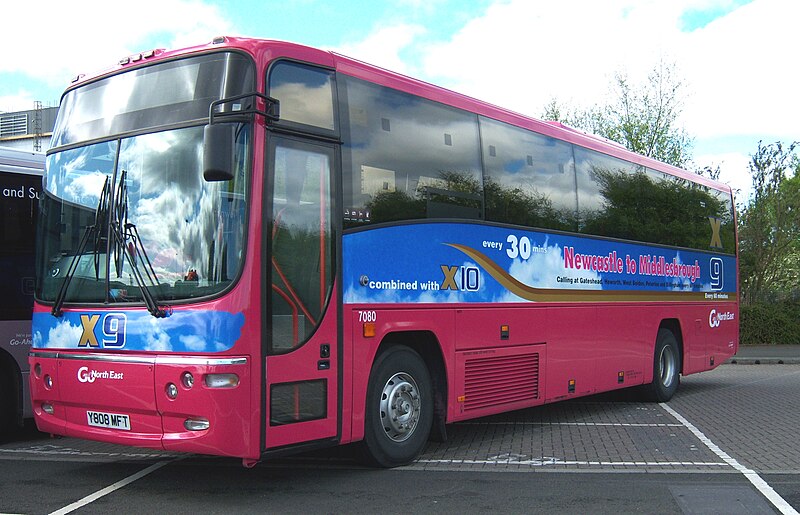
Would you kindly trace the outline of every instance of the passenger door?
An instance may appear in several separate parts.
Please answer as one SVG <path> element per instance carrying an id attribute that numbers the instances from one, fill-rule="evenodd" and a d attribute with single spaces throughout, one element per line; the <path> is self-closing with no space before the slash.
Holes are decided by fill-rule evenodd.
<path id="1" fill-rule="evenodd" d="M 284 136 L 270 136 L 268 170 L 271 177 L 268 188 L 271 205 L 264 214 L 267 218 L 267 252 L 264 266 L 267 276 L 265 336 L 266 362 L 266 449 L 303 442 L 338 437 L 339 358 L 337 321 L 338 301 L 333 289 L 334 269 L 334 249 L 332 180 L 336 153 L 335 145 L 309 139 Z"/>

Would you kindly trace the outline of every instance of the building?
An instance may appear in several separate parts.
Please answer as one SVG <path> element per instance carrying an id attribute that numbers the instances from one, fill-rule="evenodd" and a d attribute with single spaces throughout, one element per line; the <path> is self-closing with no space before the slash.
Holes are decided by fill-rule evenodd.
<path id="1" fill-rule="evenodd" d="M 37 103 L 37 107 L 31 110 L 14 112 L 0 112 L 0 146 L 25 151 L 47 151 L 50 147 L 50 141 L 59 107 L 41 107 L 41 103 Z"/>

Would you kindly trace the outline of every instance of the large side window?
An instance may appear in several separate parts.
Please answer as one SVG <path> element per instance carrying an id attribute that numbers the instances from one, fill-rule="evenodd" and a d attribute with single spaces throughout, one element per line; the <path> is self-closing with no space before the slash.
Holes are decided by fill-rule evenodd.
<path id="1" fill-rule="evenodd" d="M 690 181 L 589 150 L 576 147 L 575 151 L 579 210 L 579 228 L 582 233 L 658 244 L 731 253 L 735 252 L 732 214 L 729 196 Z"/>
<path id="2" fill-rule="evenodd" d="M 42 176 L 0 172 L 0 182 L 4 194 L 0 208 L 0 241 L 4 242 L 0 254 L 0 265 L 4 271 L 0 282 L 0 320 L 15 320 L 30 319 L 33 305 L 34 249 L 34 241 L 35 229 L 38 212 L 38 198 L 41 194 Z"/>
<path id="3" fill-rule="evenodd" d="M 485 169 L 484 184 L 486 199 L 486 219 L 491 221 L 559 230 L 574 231 L 576 227 L 576 188 L 572 146 L 559 140 L 486 118 L 480 118 L 481 128 L 483 160 Z"/>
<path id="4" fill-rule="evenodd" d="M 576 146 L 575 151 L 579 214 L 579 230 L 584 233 L 617 238 L 644 241 L 654 241 L 647 234 L 645 226 L 649 223 L 641 210 L 647 208 L 646 200 L 651 183 L 643 167 L 603 154 Z"/>
<path id="5" fill-rule="evenodd" d="M 479 219 L 483 217 L 483 200 L 477 116 L 451 107 L 373 84 L 346 77 L 346 115 L 349 120 L 349 137 L 345 137 L 343 183 L 345 224 L 350 226 L 362 223 L 428 218 L 456 218 Z"/>

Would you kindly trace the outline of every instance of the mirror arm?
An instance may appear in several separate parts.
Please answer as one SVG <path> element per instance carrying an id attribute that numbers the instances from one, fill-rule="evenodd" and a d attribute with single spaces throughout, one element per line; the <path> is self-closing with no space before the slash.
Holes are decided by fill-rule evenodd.
<path id="1" fill-rule="evenodd" d="M 213 125 L 220 118 L 253 114 L 262 116 L 268 121 L 279 121 L 279 100 L 260 93 L 252 92 L 222 99 L 212 102 L 209 107 L 209 125 Z M 258 99 L 262 99 L 267 108 L 261 109 L 252 106 L 242 109 L 240 104 L 235 110 L 225 110 L 219 107 L 236 101 L 253 97 L 256 99 L 256 105 Z"/>

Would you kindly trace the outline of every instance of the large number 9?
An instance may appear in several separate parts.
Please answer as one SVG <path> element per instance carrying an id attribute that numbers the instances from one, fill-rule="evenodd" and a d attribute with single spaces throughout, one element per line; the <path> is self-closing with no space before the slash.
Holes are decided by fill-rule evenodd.
<path id="1" fill-rule="evenodd" d="M 709 262 L 711 283 L 710 286 L 712 290 L 722 290 L 724 283 L 724 276 L 723 272 L 724 270 L 723 263 L 722 259 L 716 257 L 712 257 Z"/>
<path id="2" fill-rule="evenodd" d="M 110 313 L 104 317 L 103 324 L 103 332 L 104 336 L 103 341 L 104 346 L 109 347 L 124 347 L 126 338 L 126 315 L 121 313 Z"/>

